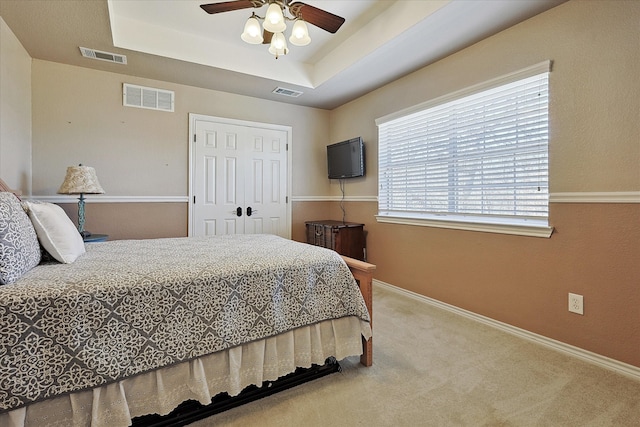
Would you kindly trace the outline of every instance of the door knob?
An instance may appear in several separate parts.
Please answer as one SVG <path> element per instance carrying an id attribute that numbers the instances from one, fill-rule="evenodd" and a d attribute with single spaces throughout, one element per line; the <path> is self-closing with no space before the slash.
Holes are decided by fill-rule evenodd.
<path id="1" fill-rule="evenodd" d="M 236 212 L 235 210 L 235 214 L 239 217 L 242 216 L 242 209 L 241 207 L 237 207 Z"/>
<path id="2" fill-rule="evenodd" d="M 253 213 L 257 213 L 258 212 L 257 209 L 255 210 L 250 207 L 247 207 L 247 213 L 246 211 L 247 216 L 251 216 Z"/>

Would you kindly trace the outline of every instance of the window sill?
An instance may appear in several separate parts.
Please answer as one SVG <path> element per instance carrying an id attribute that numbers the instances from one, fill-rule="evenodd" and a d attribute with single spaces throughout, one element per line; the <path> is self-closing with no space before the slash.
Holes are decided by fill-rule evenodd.
<path id="1" fill-rule="evenodd" d="M 553 228 L 544 223 L 545 221 L 525 220 L 508 223 L 486 220 L 472 219 L 461 217 L 454 219 L 450 218 L 414 218 L 386 215 L 376 215 L 377 222 L 386 223 L 430 227 L 483 232 L 536 237 L 549 238 L 553 232 Z"/>

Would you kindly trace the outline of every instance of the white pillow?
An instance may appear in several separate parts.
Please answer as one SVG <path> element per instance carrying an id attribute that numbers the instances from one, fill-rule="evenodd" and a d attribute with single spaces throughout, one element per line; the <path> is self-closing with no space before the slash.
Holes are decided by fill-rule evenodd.
<path id="1" fill-rule="evenodd" d="M 41 245 L 45 248 L 50 255 L 60 262 L 65 263 L 72 263 L 81 255 L 85 253 L 84 240 L 73 223 L 60 206 L 50 203 L 23 202 L 28 208 L 28 214 L 32 222 Z"/>

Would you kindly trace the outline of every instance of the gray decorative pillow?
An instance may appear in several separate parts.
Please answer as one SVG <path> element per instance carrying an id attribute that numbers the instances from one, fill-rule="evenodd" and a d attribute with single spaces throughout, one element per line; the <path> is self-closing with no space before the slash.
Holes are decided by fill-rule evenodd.
<path id="1" fill-rule="evenodd" d="M 41 257 L 40 248 L 35 230 L 28 216 L 15 195 L 8 192 L 0 192 L 0 284 L 8 284 L 14 282 L 40 262 Z"/>

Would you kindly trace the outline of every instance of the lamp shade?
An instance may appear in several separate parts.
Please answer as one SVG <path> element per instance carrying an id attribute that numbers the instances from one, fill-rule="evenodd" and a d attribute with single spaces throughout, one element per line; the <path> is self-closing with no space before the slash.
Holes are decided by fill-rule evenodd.
<path id="1" fill-rule="evenodd" d="M 271 3 L 268 8 L 266 13 L 265 18 L 263 25 L 264 29 L 268 31 L 273 33 L 277 33 L 284 32 L 286 28 L 286 25 L 283 13 L 280 5 L 276 3 Z"/>
<path id="2" fill-rule="evenodd" d="M 288 54 L 289 50 L 287 46 L 286 39 L 282 33 L 275 33 L 272 38 L 271 43 L 269 48 L 269 52 L 277 58 L 282 55 Z"/>
<path id="3" fill-rule="evenodd" d="M 302 20 L 298 19 L 294 24 L 292 30 L 291 36 L 290 36 L 289 40 L 293 45 L 300 46 L 304 46 L 309 44 L 311 40 L 309 35 L 308 30 L 306 23 Z"/>
<path id="4" fill-rule="evenodd" d="M 253 14 L 247 21 L 245 25 L 244 30 L 241 36 L 242 40 L 250 44 L 261 44 L 263 41 L 262 30 L 259 22 Z"/>
<path id="5" fill-rule="evenodd" d="M 65 179 L 58 191 L 59 194 L 101 194 L 105 193 L 99 182 L 94 168 L 92 167 L 79 165 L 80 166 L 71 166 L 67 168 Z"/>

